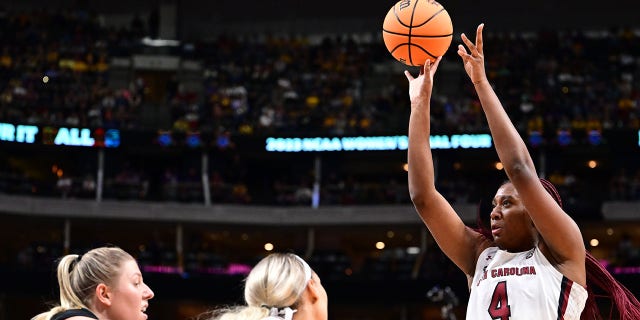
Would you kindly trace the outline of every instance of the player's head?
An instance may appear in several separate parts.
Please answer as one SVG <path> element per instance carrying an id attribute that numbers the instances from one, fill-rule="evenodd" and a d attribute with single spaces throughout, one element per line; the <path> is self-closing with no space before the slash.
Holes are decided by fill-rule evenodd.
<path id="1" fill-rule="evenodd" d="M 95 312 L 100 312 L 100 316 L 112 319 L 147 319 L 145 312 L 149 301 L 154 295 L 150 288 L 143 282 L 141 273 L 134 258 L 122 249 L 115 247 L 102 247 L 91 250 L 83 255 L 69 254 L 60 259 L 57 269 L 57 275 L 60 291 L 60 306 L 54 308 L 48 312 L 38 315 L 33 319 L 45 319 L 48 315 L 52 315 L 65 310 L 83 308 L 89 309 Z"/>
<path id="2" fill-rule="evenodd" d="M 245 300 L 249 306 L 267 308 L 272 313 L 284 313 L 303 308 L 315 315 L 313 319 L 327 319 L 327 294 L 321 284 L 318 276 L 311 269 L 307 263 L 295 254 L 287 253 L 274 253 L 261 260 L 252 270 L 246 280 L 245 291 Z"/>
<path id="3" fill-rule="evenodd" d="M 525 207 L 519 194 L 511 182 L 506 182 L 499 187 L 494 196 L 492 202 L 492 210 L 490 216 L 491 228 L 491 232 L 494 242 L 502 249 L 515 252 L 524 251 L 528 250 L 534 247 L 537 241 L 537 231 Z"/>
<path id="4" fill-rule="evenodd" d="M 538 240 L 538 233 L 517 191 L 511 182 L 507 181 L 500 186 L 495 195 L 492 201 L 491 222 L 491 234 L 496 244 L 501 248 L 510 251 L 520 251 L 527 250 L 535 246 Z M 557 203 L 562 208 L 562 201 L 558 192 L 554 185 L 546 179 L 540 179 L 541 184 Z"/>

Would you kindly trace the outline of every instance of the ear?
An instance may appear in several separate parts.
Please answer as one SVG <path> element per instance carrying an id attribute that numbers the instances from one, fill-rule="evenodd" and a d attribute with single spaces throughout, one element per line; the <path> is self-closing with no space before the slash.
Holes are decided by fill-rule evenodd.
<path id="1" fill-rule="evenodd" d="M 111 306 L 112 302 L 112 292 L 111 294 L 110 289 L 105 283 L 101 283 L 96 286 L 95 296 L 98 302 L 99 302 L 106 306 Z"/>
<path id="2" fill-rule="evenodd" d="M 315 303 L 318 299 L 320 295 L 319 290 L 319 283 L 313 276 L 307 285 L 306 289 L 308 293 L 309 299 L 311 303 Z"/>

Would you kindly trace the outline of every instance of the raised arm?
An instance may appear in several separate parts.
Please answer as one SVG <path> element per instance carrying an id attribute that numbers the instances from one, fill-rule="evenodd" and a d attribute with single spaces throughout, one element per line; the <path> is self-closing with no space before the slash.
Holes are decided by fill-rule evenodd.
<path id="1" fill-rule="evenodd" d="M 576 224 L 545 190 L 539 179 L 532 159 L 524 142 L 512 123 L 487 78 L 485 73 L 482 32 L 484 25 L 480 24 L 477 29 L 475 45 L 462 33 L 462 39 L 469 51 L 461 44 L 458 48 L 458 53 L 462 59 L 464 67 L 474 86 L 486 116 L 498 155 L 505 169 L 507 175 L 522 199 L 523 203 L 542 238 L 541 250 L 548 250 L 560 271 L 572 280 L 585 285 L 585 248 L 580 230 Z"/>
<path id="2" fill-rule="evenodd" d="M 433 77 L 440 61 L 440 57 L 432 66 L 429 59 L 416 79 L 406 70 L 405 74 L 409 82 L 409 92 L 411 103 L 411 111 L 409 123 L 408 172 L 409 191 L 413 203 L 421 218 L 444 253 L 464 272 L 469 276 L 473 276 L 476 259 L 480 252 L 481 246 L 488 247 L 488 241 L 478 233 L 467 227 L 448 202 L 435 188 L 434 168 L 430 146 L 430 102 L 433 85 Z"/>

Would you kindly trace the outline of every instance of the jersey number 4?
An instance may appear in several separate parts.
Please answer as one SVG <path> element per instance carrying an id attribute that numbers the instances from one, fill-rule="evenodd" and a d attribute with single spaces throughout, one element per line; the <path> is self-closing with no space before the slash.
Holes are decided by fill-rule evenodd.
<path id="1" fill-rule="evenodd" d="M 488 310 L 489 315 L 494 319 L 505 320 L 509 320 L 511 314 L 510 309 L 508 302 L 507 288 L 506 281 L 500 281 L 496 286 L 492 295 L 491 303 L 490 304 Z"/>

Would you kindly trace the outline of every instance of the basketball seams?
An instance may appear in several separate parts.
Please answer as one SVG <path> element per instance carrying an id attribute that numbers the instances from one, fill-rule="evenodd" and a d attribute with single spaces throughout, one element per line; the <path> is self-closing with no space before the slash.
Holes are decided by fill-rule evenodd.
<path id="1" fill-rule="evenodd" d="M 419 48 L 423 51 L 428 54 L 434 58 L 436 58 L 438 57 L 430 53 L 427 49 L 423 48 L 420 44 L 410 43 L 406 42 L 408 43 L 401 43 L 397 45 L 391 49 L 389 49 L 390 53 L 392 53 L 399 48 L 406 45 L 410 47 L 413 46 Z M 410 52 L 410 49 L 409 50 Z"/>
<path id="2" fill-rule="evenodd" d="M 440 5 L 427 0 L 400 0 L 388 13 L 382 28 L 384 40 L 388 50 L 398 61 L 410 66 L 422 65 L 425 59 L 434 61 L 443 49 L 445 50 L 453 37 L 453 32 L 448 12 Z"/>
<path id="3" fill-rule="evenodd" d="M 453 35 L 453 33 L 449 33 L 451 34 L 437 35 L 421 35 L 413 34 L 412 37 L 417 38 L 441 38 L 452 37 Z"/>
<path id="4" fill-rule="evenodd" d="M 404 23 L 400 18 L 397 11 L 397 7 L 399 4 L 399 3 L 395 5 L 394 6 L 394 14 L 396 18 L 396 19 L 401 25 L 410 29 L 411 26 Z"/>
<path id="5" fill-rule="evenodd" d="M 425 35 L 413 34 L 401 33 L 387 30 L 383 29 L 383 32 L 385 32 L 392 35 L 405 36 L 409 36 L 419 38 L 441 38 L 446 37 L 453 36 L 453 33 L 438 35 Z"/>
<path id="6" fill-rule="evenodd" d="M 421 24 L 413 25 L 413 20 L 412 22 L 412 26 L 415 27 L 420 27 L 426 24 L 430 21 L 434 19 L 436 16 L 445 11 L 447 11 L 443 8 L 438 11 L 434 13 L 434 14 Z"/>
<path id="7" fill-rule="evenodd" d="M 435 59 L 436 58 L 438 57 L 434 55 L 430 52 L 421 46 L 416 44 L 414 44 L 412 45 L 418 48 L 430 56 Z M 409 51 L 411 51 L 410 49 Z"/>
<path id="8" fill-rule="evenodd" d="M 403 46 L 409 46 L 408 50 L 409 57 L 411 57 L 411 47 L 414 47 L 419 49 L 433 58 L 437 58 L 437 56 L 436 56 L 420 45 L 416 44 L 406 43 L 400 43 L 402 44 L 398 44 L 397 46 L 390 50 L 389 50 L 392 55 L 394 51 Z M 412 61 L 408 61 L 412 64 L 410 65 L 414 65 Z"/>
<path id="9" fill-rule="evenodd" d="M 418 1 L 415 1 L 412 9 L 410 21 L 409 34 L 407 35 L 408 53 L 408 61 L 409 61 L 411 65 L 413 65 L 412 52 L 411 48 L 413 24 L 414 14 L 415 16 L 415 11 L 420 0 L 416 0 Z"/>
<path id="10" fill-rule="evenodd" d="M 432 20 L 438 15 L 443 12 L 446 12 L 446 9 L 442 8 L 422 23 L 418 25 L 413 26 L 413 22 L 414 14 L 418 4 L 419 0 L 414 2 L 414 7 L 413 5 L 410 21 L 411 24 L 407 24 L 403 22 L 398 13 L 397 8 L 399 4 L 393 5 L 393 13 L 395 17 L 397 22 L 408 29 L 410 33 L 403 33 L 387 30 L 383 27 L 382 31 L 391 34 L 411 37 L 432 38 L 452 36 L 453 33 L 446 34 L 432 35 L 414 35 L 411 31 L 412 28 L 422 27 L 423 26 Z"/>

